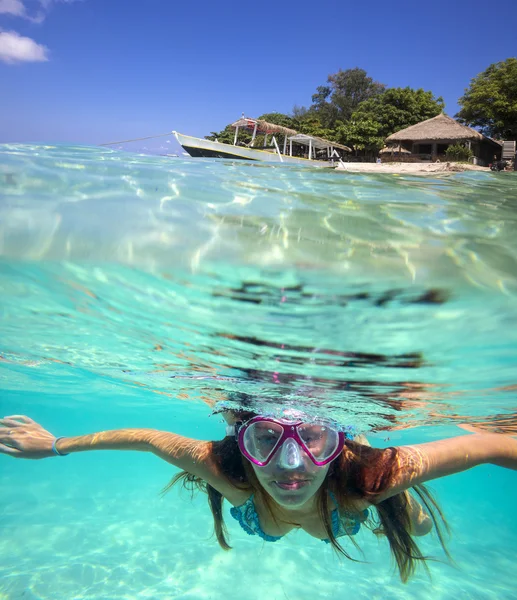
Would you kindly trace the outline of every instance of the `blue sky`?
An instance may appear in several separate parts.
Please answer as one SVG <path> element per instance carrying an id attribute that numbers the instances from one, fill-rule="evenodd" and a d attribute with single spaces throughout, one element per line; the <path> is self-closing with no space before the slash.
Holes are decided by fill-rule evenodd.
<path id="1" fill-rule="evenodd" d="M 317 86 L 325 83 L 328 75 L 342 69 L 361 67 L 373 78 L 389 86 L 421 87 L 445 98 L 446 112 L 452 116 L 459 110 L 456 102 L 471 79 L 490 64 L 517 55 L 517 2 L 495 3 L 478 0 L 435 0 L 425 3 L 403 0 L 358 2 L 326 0 L 239 2 L 196 0 L 0 0 L 0 142 L 56 141 L 91 144 L 162 133 L 175 129 L 199 137 L 220 129 L 241 115 L 255 116 L 272 110 L 289 113 L 294 105 L 309 105 Z M 163 139 L 124 146 L 129 150 L 176 151 L 176 142 Z"/>

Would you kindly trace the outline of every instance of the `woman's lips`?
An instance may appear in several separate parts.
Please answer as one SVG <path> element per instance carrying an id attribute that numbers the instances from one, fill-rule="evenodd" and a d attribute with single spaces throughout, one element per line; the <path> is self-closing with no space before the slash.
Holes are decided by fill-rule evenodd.
<path id="1" fill-rule="evenodd" d="M 308 484 L 310 480 L 298 480 L 294 481 L 275 481 L 274 484 L 284 490 L 296 490 Z"/>

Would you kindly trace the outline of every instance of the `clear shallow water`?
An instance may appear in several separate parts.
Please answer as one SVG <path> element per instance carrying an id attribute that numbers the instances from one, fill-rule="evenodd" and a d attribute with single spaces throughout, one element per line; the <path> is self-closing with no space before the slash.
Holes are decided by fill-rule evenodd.
<path id="1" fill-rule="evenodd" d="M 211 440 L 224 434 L 219 417 L 207 418 L 214 400 L 289 403 L 354 424 L 378 445 L 410 443 L 463 433 L 456 424 L 477 424 L 494 431 L 516 432 L 517 282 L 517 177 L 513 174 L 469 173 L 437 178 L 340 173 L 225 161 L 166 159 L 77 146 L 2 146 L 0 150 L 0 283 L 2 318 L 0 324 L 0 406 L 5 414 L 28 413 L 62 436 L 124 426 L 156 427 Z M 249 598 L 338 597 L 346 592 L 365 598 L 514 598 L 515 581 L 511 566 L 517 557 L 516 474 L 486 467 L 433 484 L 454 531 L 450 548 L 461 569 L 434 563 L 432 584 L 421 574 L 404 587 L 390 569 L 386 544 L 361 534 L 366 563 L 339 562 L 329 549 L 301 533 L 268 547 L 230 525 L 235 551 L 225 554 L 210 537 L 210 515 L 203 497 L 193 503 L 176 492 L 161 501 L 156 494 L 172 473 L 170 467 L 147 456 L 105 453 L 37 463 L 2 460 L 0 590 L 8 598 Z M 441 556 L 435 538 L 422 542 L 430 554 Z"/>

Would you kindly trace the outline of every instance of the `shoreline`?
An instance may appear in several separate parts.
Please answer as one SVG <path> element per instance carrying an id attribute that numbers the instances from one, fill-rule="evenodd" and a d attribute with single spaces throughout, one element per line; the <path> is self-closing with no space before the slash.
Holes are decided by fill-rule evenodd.
<path id="1" fill-rule="evenodd" d="M 402 162 L 386 163 L 354 163 L 339 163 L 335 170 L 339 171 L 361 173 L 372 173 L 399 174 L 403 173 L 420 174 L 422 175 L 440 173 L 445 174 L 472 171 L 490 172 L 490 168 L 481 166 L 468 164 L 447 162 L 443 163 L 406 163 Z"/>

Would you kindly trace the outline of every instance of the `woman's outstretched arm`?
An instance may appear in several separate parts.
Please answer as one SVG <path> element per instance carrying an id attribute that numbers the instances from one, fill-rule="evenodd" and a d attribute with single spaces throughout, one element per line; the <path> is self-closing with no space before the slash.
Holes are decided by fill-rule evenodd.
<path id="1" fill-rule="evenodd" d="M 56 437 L 33 420 L 23 415 L 16 415 L 0 419 L 0 452 L 15 458 L 38 459 L 56 456 L 53 447 L 62 455 L 78 452 L 96 450 L 128 450 L 150 452 L 179 468 L 198 476 L 218 488 L 223 480 L 212 458 L 211 442 L 197 440 L 172 433 L 151 429 L 123 429 L 100 432 L 86 435 L 61 438 L 56 442 Z"/>
<path id="2" fill-rule="evenodd" d="M 397 464 L 392 484 L 380 495 L 378 501 L 386 499 L 411 487 L 434 479 L 461 472 L 482 464 L 492 464 L 510 469 L 517 470 L 517 439 L 506 435 L 498 434 L 474 434 L 411 446 L 401 446 L 397 448 Z M 394 449 L 385 449 L 386 454 Z"/>

